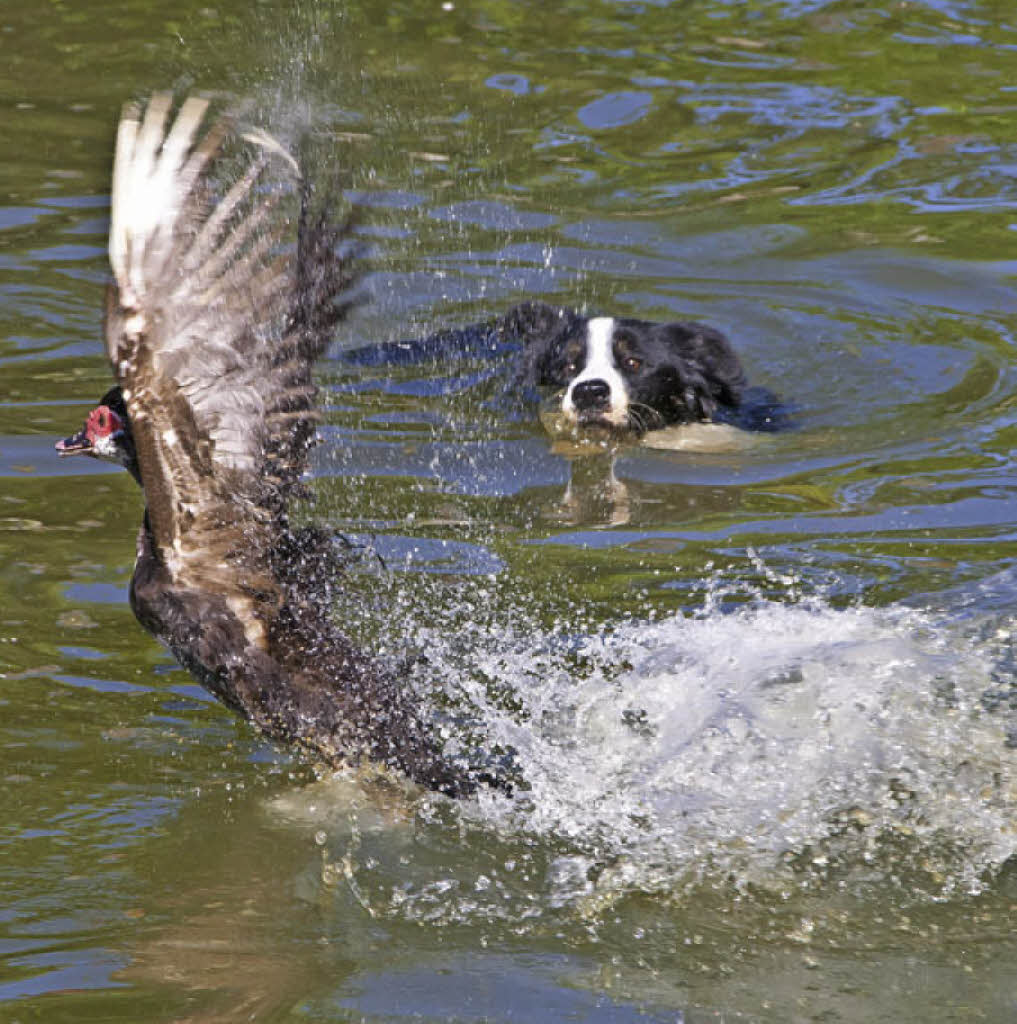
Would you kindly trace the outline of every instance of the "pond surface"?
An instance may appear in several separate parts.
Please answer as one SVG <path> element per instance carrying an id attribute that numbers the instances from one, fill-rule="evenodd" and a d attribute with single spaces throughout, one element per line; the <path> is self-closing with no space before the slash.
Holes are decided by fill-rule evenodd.
<path id="1" fill-rule="evenodd" d="M 12 1021 L 1008 1021 L 1016 1018 L 1017 688 L 1015 677 L 1017 334 L 1017 14 L 1003 0 L 606 2 L 182 3 L 55 1 L 0 10 L 0 683 L 3 792 L 0 1017 Z M 794 406 L 795 430 L 710 443 L 577 452 L 551 443 L 537 416 L 505 409 L 494 362 L 350 369 L 335 355 L 322 366 L 327 422 L 316 458 L 317 512 L 364 549 L 336 611 L 346 629 L 489 743 L 514 747 L 528 787 L 511 801 L 490 794 L 460 806 L 363 777 L 316 778 L 215 704 L 135 622 L 125 602 L 142 502 L 127 475 L 52 454 L 110 382 L 100 340 L 110 153 L 119 104 L 161 88 L 217 90 L 304 155 L 320 180 L 338 176 L 365 205 L 372 299 L 344 329 L 336 350 L 484 319 L 527 297 L 627 315 L 705 320 L 731 335 L 753 379 Z"/>

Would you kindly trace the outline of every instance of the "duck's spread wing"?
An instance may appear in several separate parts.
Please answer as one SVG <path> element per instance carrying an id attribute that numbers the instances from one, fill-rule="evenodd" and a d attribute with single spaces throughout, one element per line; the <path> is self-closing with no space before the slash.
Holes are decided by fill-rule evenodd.
<path id="1" fill-rule="evenodd" d="M 312 219 L 303 206 L 295 243 L 278 206 L 294 199 L 294 162 L 268 136 L 247 136 L 240 177 L 218 193 L 207 171 L 233 133 L 221 120 L 202 132 L 208 103 L 189 97 L 171 121 L 171 97 L 158 94 L 143 113 L 128 105 L 119 124 L 114 164 L 109 252 L 113 276 L 107 302 L 106 337 L 108 352 L 128 407 L 155 546 L 173 580 L 182 586 L 248 595 L 252 603 L 275 600 L 267 552 L 304 469 L 316 419 L 311 367 L 348 304 L 339 297 L 351 281 L 349 267 L 334 252 L 343 230 Z M 289 161 L 290 181 L 272 188 L 265 171 Z"/>
<path id="2" fill-rule="evenodd" d="M 187 99 L 170 125 L 170 99 L 157 95 L 143 113 L 128 107 L 120 124 L 115 158 L 110 243 L 113 278 L 107 305 L 106 345 L 127 406 L 149 521 L 139 534 L 139 555 L 132 584 L 132 605 L 138 617 L 214 693 L 275 739 L 296 743 L 335 764 L 366 758 L 393 766 L 434 789 L 464 795 L 476 787 L 463 768 L 445 758 L 407 693 L 336 631 L 330 620 L 330 540 L 320 531 L 290 529 L 286 506 L 298 488 L 316 419 L 311 367 L 350 304 L 351 271 L 340 244 L 349 226 L 310 217 L 303 188 L 295 243 L 276 207 L 287 191 L 270 188 L 264 169 L 287 159 L 267 136 L 254 138 L 234 186 L 217 193 L 207 170 L 231 133 L 219 124 L 202 133 L 206 103 Z"/>

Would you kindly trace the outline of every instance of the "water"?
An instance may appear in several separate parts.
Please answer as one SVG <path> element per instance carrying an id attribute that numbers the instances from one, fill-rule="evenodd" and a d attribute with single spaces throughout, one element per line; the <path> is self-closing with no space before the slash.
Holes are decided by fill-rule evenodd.
<path id="1" fill-rule="evenodd" d="M 0 1016 L 5 1020 L 927 1021 L 1013 1019 L 1015 739 L 1014 639 L 1015 338 L 1013 14 L 1004 3 L 664 2 L 311 4 L 160 7 L 135 0 L 123 6 L 11 4 L 0 14 L 3 164 L 0 176 L 0 649 L 4 850 Z M 526 784 L 511 801 L 490 793 L 458 808 L 377 777 L 318 778 L 229 717 L 138 628 L 125 603 L 141 504 L 127 475 L 51 454 L 109 383 L 99 338 L 113 120 L 122 100 L 172 85 L 246 97 L 252 118 L 302 150 L 317 174 L 339 173 L 368 207 L 372 300 L 336 341 L 339 348 L 486 318 L 529 296 L 632 315 L 705 319 L 732 336 L 753 381 L 790 399 L 797 429 L 769 436 L 689 432 L 613 453 L 550 441 L 538 417 L 508 408 L 496 364 L 351 369 L 332 359 L 322 368 L 328 419 L 315 458 L 318 513 L 363 548 L 336 612 L 348 631 L 405 672 L 458 741 L 511 749 Z"/>

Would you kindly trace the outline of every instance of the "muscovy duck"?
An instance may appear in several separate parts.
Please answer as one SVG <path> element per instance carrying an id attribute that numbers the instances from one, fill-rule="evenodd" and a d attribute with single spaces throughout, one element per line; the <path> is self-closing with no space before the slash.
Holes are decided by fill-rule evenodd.
<path id="1" fill-rule="evenodd" d="M 311 370 L 348 308 L 355 272 L 349 252 L 350 223 L 311 213 L 310 188 L 303 182 L 295 246 L 285 246 L 292 229 L 277 209 L 280 192 L 267 188 L 264 172 L 270 160 L 296 162 L 265 134 L 248 134 L 244 173 L 216 202 L 209 173 L 232 130 L 221 120 L 202 135 L 207 101 L 187 98 L 171 123 L 172 96 L 159 94 L 143 110 L 129 104 L 119 122 L 113 173 L 109 251 L 113 278 L 107 292 L 105 338 L 117 385 L 104 396 L 79 433 L 56 444 L 61 455 L 83 454 L 120 461 L 143 488 L 146 506 L 130 593 L 131 606 L 139 619 L 209 691 L 272 739 L 295 745 L 332 766 L 369 760 L 398 770 L 420 784 L 455 797 L 470 794 L 483 777 L 446 757 L 410 695 L 383 669 L 345 638 L 330 620 L 335 553 L 332 540 L 323 530 L 293 527 L 288 518 L 315 434 L 316 393 Z"/>

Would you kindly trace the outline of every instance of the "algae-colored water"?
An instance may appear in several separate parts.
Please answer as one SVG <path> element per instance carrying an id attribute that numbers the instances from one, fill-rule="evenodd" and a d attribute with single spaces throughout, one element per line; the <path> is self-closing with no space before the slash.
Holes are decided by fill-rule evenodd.
<path id="1" fill-rule="evenodd" d="M 1001 2 L 513 2 L 161 5 L 9 2 L 0 12 L 0 755 L 3 861 L 0 915 L 0 1019 L 14 1021 L 1009 1021 L 1017 1012 L 1014 939 L 1017 772 L 1014 665 L 1017 222 L 1017 17 Z M 529 296 L 630 315 L 703 319 L 731 335 L 753 380 L 790 400 L 797 429 L 728 444 L 628 449 L 612 459 L 551 444 L 538 419 L 503 400 L 504 369 L 487 362 L 351 370 L 333 358 L 321 368 L 328 419 L 315 458 L 317 513 L 372 551 L 358 562 L 335 612 L 348 630 L 485 742 L 513 746 L 530 787 L 511 801 L 489 795 L 461 806 L 357 777 L 319 780 L 212 701 L 135 623 L 126 603 L 141 497 L 125 473 L 52 454 L 110 382 L 100 334 L 111 143 L 120 103 L 166 87 L 220 92 L 365 202 L 372 300 L 343 330 L 336 349 L 486 318 Z"/>

